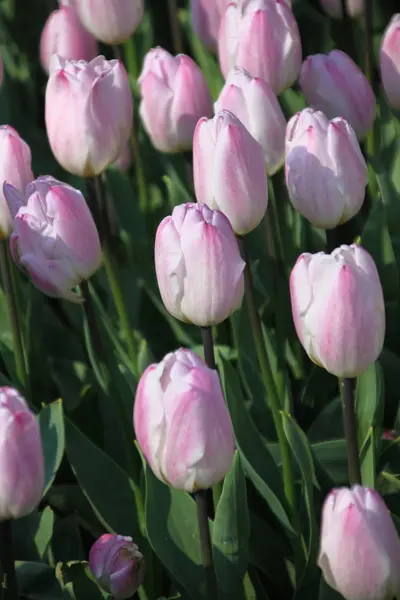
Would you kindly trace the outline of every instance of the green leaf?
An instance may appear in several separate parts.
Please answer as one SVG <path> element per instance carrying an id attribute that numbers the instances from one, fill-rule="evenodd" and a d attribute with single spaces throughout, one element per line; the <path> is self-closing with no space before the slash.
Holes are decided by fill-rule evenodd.
<path id="1" fill-rule="evenodd" d="M 187 493 L 170 488 L 157 479 L 147 466 L 146 471 L 146 528 L 149 541 L 155 553 L 176 581 L 186 592 L 185 598 L 196 600 L 204 600 L 205 589 L 199 538 L 195 503 Z"/>
<path id="2" fill-rule="evenodd" d="M 237 375 L 231 364 L 221 356 L 218 359 L 222 384 L 229 409 L 235 433 L 236 443 L 245 472 L 269 506 L 271 510 L 290 535 L 294 532 L 284 505 L 284 494 L 280 472 L 271 454 L 256 428 L 247 411 Z"/>
<path id="3" fill-rule="evenodd" d="M 42 408 L 38 416 L 44 456 L 45 466 L 45 482 L 44 495 L 48 492 L 54 480 L 64 454 L 65 444 L 64 425 L 63 410 L 61 400 L 58 400 Z"/>
<path id="4" fill-rule="evenodd" d="M 355 407 L 357 422 L 358 441 L 360 450 L 362 477 L 363 485 L 375 487 L 376 481 L 376 466 L 379 455 L 379 450 L 384 409 L 384 389 L 382 372 L 379 363 L 375 362 L 364 373 L 357 378 L 357 385 L 355 395 Z"/>
<path id="5" fill-rule="evenodd" d="M 242 468 L 239 454 L 236 451 L 232 467 L 225 479 L 222 494 L 218 503 L 213 528 L 213 554 L 218 583 L 222 598 L 242 600 L 244 598 L 243 581 L 248 565 L 249 550 L 248 545 L 250 532 L 245 475 Z"/>
<path id="6" fill-rule="evenodd" d="M 328 475 L 334 482 L 336 486 L 347 485 L 348 481 L 346 443 L 344 439 L 337 439 L 324 442 L 319 442 L 311 445 L 312 452 L 316 460 L 321 464 Z"/>
<path id="7" fill-rule="evenodd" d="M 54 569 L 43 563 L 35 562 L 22 562 L 16 561 L 16 571 L 19 589 L 20 593 L 25 597 L 31 600 L 68 600 L 68 595 L 64 593 L 56 578 Z"/>
<path id="8" fill-rule="evenodd" d="M 71 561 L 71 562 L 58 564 L 56 570 L 56 576 L 62 588 L 71 600 L 101 600 L 109 597 L 109 594 L 101 590 L 101 589 L 94 580 L 87 562 Z"/>

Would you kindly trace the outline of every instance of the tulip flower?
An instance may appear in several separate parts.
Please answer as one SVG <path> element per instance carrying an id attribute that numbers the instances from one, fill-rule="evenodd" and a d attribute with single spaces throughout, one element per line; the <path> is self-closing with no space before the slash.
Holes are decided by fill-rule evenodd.
<path id="1" fill-rule="evenodd" d="M 0 521 L 8 519 L 18 519 L 32 512 L 38 505 L 41 499 L 44 488 L 44 460 L 39 425 L 34 414 L 28 407 L 26 402 L 15 389 L 8 387 L 0 387 Z"/>
<path id="2" fill-rule="evenodd" d="M 342 117 L 329 121 L 323 113 L 307 108 L 295 115 L 288 123 L 286 139 L 286 182 L 292 205 L 307 218 L 314 226 L 329 229 L 347 221 L 359 212 L 364 200 L 366 186 L 368 182 L 368 169 L 353 129 Z"/>
<path id="3" fill-rule="evenodd" d="M 337 117 L 343 117 L 354 129 L 359 139 L 364 138 L 372 126 L 375 117 L 376 103 L 373 91 L 366 77 L 350 57 L 340 50 L 335 50 L 326 55 L 319 54 L 307 57 L 302 66 L 300 76 L 300 84 L 308 104 L 316 110 L 320 110 L 330 119 Z"/>
<path id="4" fill-rule="evenodd" d="M 77 303 L 83 299 L 72 289 L 91 276 L 101 265 L 101 250 L 99 236 L 90 211 L 81 192 L 76 189 L 49 176 L 36 178 L 27 188 L 25 195 L 9 184 L 4 184 L 4 194 L 14 221 L 14 231 L 10 239 L 11 254 L 16 264 L 26 272 L 36 287 L 49 296 L 63 298 Z"/>
<path id="5" fill-rule="evenodd" d="M 238 118 L 261 146 L 263 150 L 268 173 L 272 175 L 282 166 L 284 159 L 286 121 L 277 99 L 266 81 L 259 78 L 251 77 L 248 72 L 236 66 L 229 74 L 224 87 L 221 92 L 219 97 L 214 106 L 216 114 L 224 109 L 228 110 Z"/>
<path id="6" fill-rule="evenodd" d="M 350 489 L 346 488 L 335 489 L 330 493 L 325 501 L 323 509 L 320 552 L 318 562 L 327 583 L 341 594 L 347 600 L 387 600 L 400 597 L 400 541 L 389 512 L 382 498 L 375 490 L 357 485 Z"/>
<path id="7" fill-rule="evenodd" d="M 212 119 L 201 118 L 196 127 L 193 142 L 193 163 L 194 185 L 197 200 L 223 212 L 229 219 L 236 235 L 244 235 L 257 227 L 266 212 L 268 201 L 268 190 L 264 154 L 261 147 L 235 115 L 226 110 L 222 110 Z"/>
<path id="8" fill-rule="evenodd" d="M 140 553 L 137 545 L 133 543 L 132 538 L 113 534 L 104 534 L 94 543 L 90 550 L 89 559 L 89 566 L 95 578 L 99 583 L 101 587 L 115 599 L 123 599 L 132 597 L 143 582 L 145 573 L 145 564 L 142 553 Z"/>
<path id="9" fill-rule="evenodd" d="M 320 252 L 313 255 L 305 252 L 298 258 L 290 277 L 290 291 L 293 317 L 298 337 L 308 355 L 312 361 L 338 377 L 346 378 L 355 377 L 367 369 L 378 357 L 382 349 L 385 335 L 385 309 L 382 288 L 374 261 L 370 255 L 360 246 L 353 244 L 335 249 L 330 255 Z"/>
<path id="10" fill-rule="evenodd" d="M 155 148 L 163 152 L 173 153 L 192 149 L 193 134 L 198 118 L 205 116 L 211 116 L 213 112 L 212 101 L 205 79 L 200 69 L 191 58 L 183 54 L 174 57 L 164 49 L 157 47 L 149 51 L 145 56 L 143 68 L 139 81 L 141 94 L 140 115 L 144 126 Z"/>
<path id="11" fill-rule="evenodd" d="M 91 61 L 97 54 L 97 44 L 96 40 L 83 26 L 80 21 L 75 8 L 73 5 L 61 5 L 59 9 L 52 12 L 46 22 L 41 35 L 40 46 L 40 55 L 42 67 L 48 75 L 50 60 L 52 55 L 57 54 L 68 60 L 84 60 Z"/>
<path id="12" fill-rule="evenodd" d="M 121 153 L 113 164 L 113 166 L 123 173 L 129 170 L 132 164 L 132 160 L 130 143 L 127 143 Z"/>
<path id="13" fill-rule="evenodd" d="M 208 326 L 218 324 L 227 318 L 240 306 L 244 290 L 243 272 L 245 264 L 241 258 L 237 242 L 229 221 L 221 212 L 212 210 L 207 205 L 187 203 L 174 208 L 172 215 L 164 218 L 157 230 L 155 244 L 155 264 L 158 283 L 162 299 L 166 308 L 175 318 L 201 326 Z"/>
<path id="14" fill-rule="evenodd" d="M 338 19 L 343 19 L 342 0 L 319 0 L 320 4 L 322 8 L 330 17 Z M 353 18 L 360 16 L 363 12 L 364 8 L 364 0 L 345 0 L 347 15 Z"/>
<path id="15" fill-rule="evenodd" d="M 94 36 L 101 41 L 107 44 L 121 44 L 129 39 L 139 25 L 142 20 L 144 12 L 144 0 L 75 0 L 75 5 L 80 19 L 84 27 Z"/>
<path id="16" fill-rule="evenodd" d="M 191 16 L 194 30 L 196 34 L 205 45 L 212 50 L 216 48 L 219 28 L 222 16 L 231 0 L 190 0 Z"/>
<path id="17" fill-rule="evenodd" d="M 45 117 L 48 138 L 53 154 L 64 169 L 74 174 L 86 177 L 98 176 L 119 156 L 129 139 L 132 127 L 133 111 L 133 103 L 128 76 L 122 63 L 117 60 L 106 61 L 102 55 L 89 62 L 81 61 L 67 61 L 57 55 L 53 55 L 50 65 L 50 74 L 46 90 Z"/>
<path id="18" fill-rule="evenodd" d="M 225 403 L 217 371 L 210 369 L 200 357 L 190 350 L 180 349 L 165 356 L 161 363 L 150 365 L 143 374 L 138 385 L 134 407 L 134 425 L 137 441 L 145 458 L 156 477 L 168 485 L 191 493 L 208 488 L 222 480 L 231 467 L 235 448 L 233 431 L 229 413 Z"/>
<path id="19" fill-rule="evenodd" d="M 400 110 L 400 13 L 393 16 L 384 34 L 380 52 L 380 66 L 382 82 L 389 103 L 395 110 Z"/>
<path id="20" fill-rule="evenodd" d="M 221 71 L 226 79 L 232 67 L 237 66 L 244 68 L 253 76 L 265 79 L 275 94 L 279 94 L 292 85 L 297 78 L 301 67 L 302 54 L 300 37 L 296 21 L 288 2 L 281 0 L 236 0 L 229 4 L 222 19 L 219 32 L 218 51 Z"/>
<path id="21" fill-rule="evenodd" d="M 11 184 L 21 191 L 24 191 L 26 187 L 34 178 L 31 167 L 31 152 L 28 145 L 11 126 L 5 125 L 0 127 L 0 228 L 0 240 L 6 239 L 11 235 L 13 227 L 12 217 L 3 193 L 3 185 L 5 181 Z"/>

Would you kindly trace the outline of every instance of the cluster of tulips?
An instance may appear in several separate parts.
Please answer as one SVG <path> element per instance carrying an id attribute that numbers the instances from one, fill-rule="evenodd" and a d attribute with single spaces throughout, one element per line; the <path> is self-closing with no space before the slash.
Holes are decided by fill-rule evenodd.
<path id="1" fill-rule="evenodd" d="M 205 341 L 205 361 L 191 350 L 180 348 L 146 369 L 139 379 L 134 406 L 134 430 L 138 446 L 154 474 L 164 483 L 198 497 L 228 474 L 235 452 L 235 436 L 213 357 L 211 328 L 229 318 L 247 296 L 255 337 L 264 344 L 252 297 L 251 269 L 245 239 L 264 219 L 269 223 L 268 199 L 269 179 L 283 167 L 292 206 L 317 228 L 331 230 L 353 218 L 362 208 L 368 183 L 368 169 L 360 145 L 373 127 L 377 102 L 370 82 L 350 56 L 339 50 L 302 59 L 301 41 L 290 0 L 191 0 L 193 29 L 206 46 L 217 52 L 225 84 L 214 104 L 203 73 L 189 55 L 173 55 L 158 46 L 147 53 L 137 82 L 140 89 L 140 119 L 154 147 L 162 153 L 193 152 L 194 203 L 180 204 L 159 225 L 155 239 L 154 259 L 159 290 L 166 309 L 175 319 L 201 327 Z M 41 62 L 48 75 L 45 114 L 48 141 L 55 158 L 67 172 L 83 177 L 101 205 L 102 174 L 116 161 L 124 169 L 128 164 L 133 118 L 133 98 L 130 79 L 122 61 L 97 56 L 97 40 L 115 46 L 129 39 L 143 19 L 144 7 L 140 0 L 63 0 L 44 26 L 40 50 Z M 31 149 L 10 125 L 0 127 L 0 239 L 10 241 L 11 257 L 38 289 L 48 296 L 86 304 L 85 283 L 104 263 L 108 276 L 113 268 L 112 246 L 93 205 L 89 206 L 82 192 L 46 174 L 35 179 L 31 166 Z M 351 400 L 351 380 L 365 371 L 380 355 L 385 337 L 385 305 L 375 260 L 358 244 L 335 247 L 331 253 L 301 254 L 291 271 L 289 284 L 293 318 L 298 337 L 311 360 L 342 380 Z M 400 542 L 388 510 L 378 492 L 362 486 L 356 466 L 351 488 L 334 489 L 324 503 L 319 563 L 327 583 L 349 600 L 385 600 L 400 595 Z M 14 389 L 2 388 L 0 395 L 0 519 L 19 519 L 38 505 L 43 489 L 43 457 L 38 426 L 29 406 Z M 131 538 L 106 533 L 92 547 L 89 564 L 95 577 L 116 599 L 132 595 L 144 579 L 144 558 Z M 395 15 L 384 35 L 380 56 L 381 78 L 390 106 L 400 110 L 400 15 Z M 269 382 L 267 358 L 258 343 L 258 357 L 281 449 L 286 490 L 294 485 L 281 426 L 279 399 Z M 277 96 L 297 81 L 309 106 L 286 121 Z M 321 0 L 322 8 L 333 18 L 342 18 L 343 2 Z M 347 0 L 347 16 L 356 17 L 363 11 L 363 2 Z M 138 358 L 131 352 L 136 372 Z M 208 544 L 203 530 L 201 544 Z"/>

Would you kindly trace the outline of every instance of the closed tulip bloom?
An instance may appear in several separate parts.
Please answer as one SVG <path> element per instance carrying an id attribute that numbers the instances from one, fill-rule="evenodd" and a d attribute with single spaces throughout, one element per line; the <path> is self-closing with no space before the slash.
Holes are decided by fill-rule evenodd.
<path id="1" fill-rule="evenodd" d="M 24 195 L 8 184 L 4 184 L 4 193 L 14 220 L 14 230 L 10 241 L 11 253 L 16 264 L 26 272 L 36 287 L 49 296 L 62 298 L 75 302 L 81 301 L 81 297 L 72 289 L 89 278 L 101 265 L 101 250 L 99 236 L 90 211 L 81 192 L 76 189 L 49 176 L 41 177 L 29 184 Z"/>
<path id="2" fill-rule="evenodd" d="M 144 372 L 138 385 L 134 407 L 134 425 L 137 441 L 145 458 L 156 477 L 168 485 L 191 493 L 208 488 L 222 480 L 231 467 L 235 448 L 233 431 L 229 413 L 225 403 L 217 371 L 210 369 L 200 357 L 190 350 L 181 349 L 169 354 L 158 364 L 152 364 Z"/>
<path id="3" fill-rule="evenodd" d="M 341 594 L 347 600 L 387 600 L 400 597 L 400 542 L 389 512 L 382 498 L 375 490 L 357 485 L 350 489 L 346 488 L 335 489 L 328 495 L 323 508 L 320 551 L 318 562 L 327 583 Z"/>
<path id="4" fill-rule="evenodd" d="M 380 66 L 382 82 L 389 103 L 395 110 L 400 110 L 400 13 L 393 16 L 384 34 L 380 52 Z"/>
<path id="5" fill-rule="evenodd" d="M 121 153 L 113 164 L 113 166 L 123 173 L 129 170 L 132 164 L 132 160 L 130 143 L 127 143 Z"/>
<path id="6" fill-rule="evenodd" d="M 330 119 L 337 117 L 343 117 L 354 129 L 359 139 L 363 139 L 372 126 L 375 117 L 376 101 L 373 91 L 366 77 L 350 57 L 342 51 L 335 50 L 327 55 L 319 54 L 307 57 L 302 66 L 300 77 L 300 84 L 308 104 L 313 108 L 321 111 Z"/>
<path id="7" fill-rule="evenodd" d="M 92 60 L 97 54 L 97 43 L 95 39 L 83 26 L 80 21 L 75 8 L 73 5 L 62 5 L 59 9 L 52 12 L 49 17 L 42 31 L 40 43 L 40 57 L 43 68 L 48 74 L 51 55 L 57 54 L 68 60 Z"/>
<path id="8" fill-rule="evenodd" d="M 251 77 L 248 72 L 236 66 L 230 73 L 217 101 L 214 106 L 216 114 L 225 109 L 236 115 L 261 146 L 263 150 L 268 173 L 273 174 L 282 166 L 284 159 L 286 121 L 277 99 L 266 81 L 255 77 Z"/>
<path id="9" fill-rule="evenodd" d="M 218 51 L 221 70 L 225 79 L 234 65 L 245 69 L 253 76 L 266 80 L 275 94 L 279 94 L 292 85 L 297 78 L 301 67 L 302 54 L 300 36 L 296 21 L 288 2 L 281 0 L 236 0 L 229 4 L 222 18 L 219 34 L 218 45 Z"/>
<path id="10" fill-rule="evenodd" d="M 307 108 L 293 116 L 287 125 L 286 146 L 286 182 L 292 205 L 307 218 L 314 226 L 330 229 L 347 221 L 359 212 L 364 200 L 366 186 L 368 182 L 368 169 L 353 128 L 343 119 L 338 117 L 330 122 L 323 113 Z"/>
<path id="11" fill-rule="evenodd" d="M 31 167 L 31 152 L 28 145 L 11 126 L 5 125 L 0 127 L 0 240 L 6 239 L 11 235 L 13 227 L 13 222 L 8 205 L 3 193 L 3 185 L 5 181 L 9 182 L 19 190 L 24 191 L 26 187 L 34 178 Z"/>
<path id="12" fill-rule="evenodd" d="M 81 21 L 85 28 L 98 39 L 103 42 L 109 44 L 121 44 L 130 38 L 142 20 L 144 12 L 144 0 L 75 0 L 75 4 Z"/>
<path id="13" fill-rule="evenodd" d="M 360 246 L 354 244 L 350 246 L 341 246 L 328 255 L 322 252 L 315 254 L 304 253 L 298 258 L 290 277 L 290 291 L 293 317 L 298 337 L 311 360 L 334 375 L 344 378 L 356 377 L 368 368 L 378 357 L 382 349 L 385 335 L 385 311 L 382 289 L 375 263 L 370 255 Z"/>
<path id="14" fill-rule="evenodd" d="M 89 566 L 94 576 L 104 590 L 110 594 L 114 599 L 123 599 L 132 597 L 143 582 L 145 574 L 145 564 L 142 553 L 140 553 L 137 545 L 133 543 L 132 538 L 113 534 L 104 534 L 94 543 L 90 550 L 89 557 Z"/>
<path id="15" fill-rule="evenodd" d="M 223 212 L 229 219 L 236 235 L 246 235 L 260 223 L 266 211 L 268 202 L 268 189 L 264 155 L 261 147 L 238 118 L 228 110 L 222 110 L 212 119 L 203 118 L 197 124 L 193 141 L 193 163 L 194 185 L 197 200 Z"/>
<path id="16" fill-rule="evenodd" d="M 117 60 L 106 61 L 101 55 L 89 62 L 81 61 L 67 61 L 57 55 L 53 55 L 50 66 L 50 74 L 46 90 L 45 115 L 48 139 L 54 155 L 63 168 L 73 174 L 89 177 L 101 174 L 119 156 L 129 139 L 132 127 L 133 111 L 133 103 L 128 76 L 122 63 Z"/>
<path id="17" fill-rule="evenodd" d="M 0 521 L 8 519 L 18 519 L 32 512 L 38 505 L 41 499 L 44 488 L 44 461 L 39 424 L 26 402 L 15 389 L 8 387 L 0 387 Z"/>
<path id="18" fill-rule="evenodd" d="M 195 126 L 200 117 L 212 115 L 213 111 L 211 96 L 204 77 L 200 69 L 191 58 L 183 54 L 174 57 L 164 49 L 157 47 L 149 51 L 145 56 L 143 68 L 139 81 L 141 94 L 140 115 L 144 126 L 155 148 L 163 152 L 174 153 L 191 149 Z"/>
<path id="19" fill-rule="evenodd" d="M 196 34 L 205 45 L 211 49 L 215 49 L 217 45 L 218 34 L 221 18 L 231 0 L 190 0 L 191 15 L 193 27 Z"/>
<path id="20" fill-rule="evenodd" d="M 156 273 L 161 296 L 167 310 L 177 319 L 200 326 L 216 325 L 226 319 L 240 306 L 244 290 L 243 272 L 245 264 L 241 258 L 237 242 L 229 221 L 221 212 L 212 210 L 207 205 L 187 203 L 174 208 L 172 215 L 164 218 L 157 230 L 155 244 L 155 261 Z"/>
<path id="21" fill-rule="evenodd" d="M 322 8 L 330 17 L 334 18 L 339 19 L 343 18 L 342 0 L 319 0 L 320 4 Z M 364 7 L 364 0 L 346 0 L 346 9 L 347 13 L 350 17 L 355 18 L 359 16 L 363 13 Z"/>

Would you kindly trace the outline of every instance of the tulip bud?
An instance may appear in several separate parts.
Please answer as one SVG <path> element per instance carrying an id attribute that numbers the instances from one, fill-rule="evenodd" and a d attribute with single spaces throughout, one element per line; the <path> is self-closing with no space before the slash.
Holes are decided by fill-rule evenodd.
<path id="1" fill-rule="evenodd" d="M 263 150 L 268 173 L 272 175 L 281 167 L 284 159 L 286 121 L 277 99 L 268 84 L 263 79 L 250 77 L 248 72 L 237 66 L 230 72 L 218 99 L 214 106 L 216 114 L 225 108 L 237 117 L 261 146 Z"/>
<path id="2" fill-rule="evenodd" d="M 221 18 L 231 0 L 190 0 L 191 14 L 193 26 L 195 33 L 206 46 L 213 50 L 216 49 L 218 34 Z"/>
<path id="3" fill-rule="evenodd" d="M 236 234 L 243 235 L 257 227 L 266 212 L 268 201 L 268 191 L 264 155 L 261 147 L 235 115 L 226 110 L 222 110 L 212 119 L 201 118 L 196 127 L 193 142 L 193 169 L 195 193 L 198 201 L 206 204 L 211 208 L 221 210 L 228 218 Z"/>
<path id="4" fill-rule="evenodd" d="M 389 103 L 395 110 L 400 110 L 400 13 L 393 16 L 384 34 L 380 52 L 380 65 L 382 82 Z"/>
<path id="5" fill-rule="evenodd" d="M 354 244 L 335 249 L 330 255 L 320 252 L 316 254 L 303 253 L 297 260 L 290 277 L 290 289 L 293 317 L 298 337 L 309 357 L 312 361 L 338 377 L 346 378 L 355 377 L 367 369 L 378 357 L 382 349 L 385 335 L 385 309 L 382 289 L 375 263 L 370 255 L 361 247 Z"/>
<path id="6" fill-rule="evenodd" d="M 132 538 L 113 534 L 104 534 L 94 543 L 90 550 L 89 559 L 89 566 L 94 576 L 104 590 L 110 594 L 114 599 L 123 599 L 132 597 L 143 582 L 145 574 L 145 563 L 142 555 L 139 551 L 138 546 L 132 542 Z"/>
<path id="7" fill-rule="evenodd" d="M 25 191 L 26 187 L 34 178 L 31 168 L 31 152 L 29 146 L 18 134 L 11 126 L 0 126 L 0 226 L 0 240 L 6 239 L 11 235 L 13 226 L 12 218 L 5 198 L 3 192 L 3 183 L 6 181 L 14 186 L 21 191 Z"/>
<path id="8" fill-rule="evenodd" d="M 132 127 L 133 111 L 133 103 L 128 76 L 122 63 L 117 60 L 106 61 L 101 55 L 89 62 L 81 61 L 67 61 L 54 54 L 50 64 L 50 74 L 46 91 L 45 114 L 47 133 L 53 154 L 64 169 L 74 174 L 89 177 L 101 174 L 119 156 L 129 139 Z"/>
<path id="9" fill-rule="evenodd" d="M 400 597 L 400 542 L 389 512 L 381 496 L 374 490 L 357 485 L 350 489 L 346 488 L 333 489 L 326 499 L 323 508 L 320 551 L 318 562 L 327 583 L 341 594 L 347 600 L 387 600 Z"/>
<path id="10" fill-rule="evenodd" d="M 251 75 L 266 80 L 273 91 L 278 95 L 293 84 L 297 78 L 301 67 L 302 54 L 300 36 L 296 21 L 288 2 L 281 0 L 236 0 L 229 4 L 222 18 L 218 41 L 218 51 L 221 71 L 226 79 L 233 66 L 239 66 L 247 70 Z"/>
<path id="11" fill-rule="evenodd" d="M 192 149 L 193 134 L 198 118 L 205 116 L 211 116 L 213 112 L 212 101 L 205 79 L 200 69 L 191 58 L 183 54 L 174 57 L 164 49 L 157 47 L 149 51 L 145 56 L 143 69 L 139 79 L 141 94 L 140 115 L 144 126 L 155 148 L 163 152 L 173 153 Z"/>
<path id="12" fill-rule="evenodd" d="M 157 230 L 155 244 L 155 264 L 158 283 L 162 299 L 167 310 L 177 319 L 200 326 L 216 325 L 226 319 L 241 305 L 244 289 L 243 273 L 245 264 L 241 258 L 237 242 L 229 221 L 221 212 L 211 210 L 207 205 L 187 203 L 174 208 L 172 215 L 163 219 Z"/>
<path id="13" fill-rule="evenodd" d="M 42 67 L 48 75 L 50 60 L 52 55 L 57 54 L 68 60 L 84 60 L 91 61 L 97 54 L 97 43 L 95 39 L 83 26 L 80 21 L 74 6 L 70 5 L 64 5 L 51 13 L 43 29 L 40 42 L 40 54 Z"/>
<path id="14" fill-rule="evenodd" d="M 34 510 L 40 502 L 44 488 L 44 462 L 39 425 L 34 414 L 28 407 L 26 402 L 15 389 L 8 387 L 0 387 L 0 520 L 21 518 Z"/>
<path id="15" fill-rule="evenodd" d="M 75 4 L 80 19 L 84 27 L 99 40 L 107 44 L 121 44 L 129 39 L 139 25 L 142 20 L 144 12 L 144 4 L 143 0 L 75 0 Z"/>
<path id="16" fill-rule="evenodd" d="M 320 4 L 322 8 L 330 17 L 338 19 L 343 19 L 342 0 L 319 0 Z M 360 16 L 363 12 L 364 8 L 364 0 L 345 0 L 347 15 L 353 18 Z"/>
<path id="17" fill-rule="evenodd" d="M 359 212 L 364 200 L 366 186 L 368 182 L 368 170 L 354 131 L 344 119 L 338 118 L 329 121 L 323 113 L 307 108 L 293 116 L 287 125 L 286 146 L 286 161 L 285 166 L 287 187 L 292 204 L 300 212 L 315 226 L 330 229 L 347 221 Z"/>
<path id="18" fill-rule="evenodd" d="M 63 298 L 77 303 L 83 298 L 71 289 L 88 279 L 101 265 L 101 250 L 99 236 L 90 211 L 81 192 L 76 189 L 49 176 L 44 176 L 37 179 L 28 186 L 24 195 L 8 184 L 4 183 L 4 194 L 14 221 L 14 230 L 10 242 L 11 253 L 15 262 L 21 269 L 25 270 L 35 286 L 49 296 Z"/>
<path id="19" fill-rule="evenodd" d="M 300 76 L 300 84 L 308 104 L 316 110 L 320 110 L 330 119 L 337 117 L 343 117 L 354 129 L 359 139 L 364 138 L 372 126 L 375 117 L 376 103 L 373 91 L 367 79 L 351 58 L 340 50 L 335 50 L 326 55 L 318 54 L 307 57 L 302 66 Z"/>
<path id="20" fill-rule="evenodd" d="M 144 372 L 138 385 L 134 407 L 134 425 L 137 441 L 145 458 L 156 477 L 168 485 L 191 493 L 208 488 L 222 480 L 231 467 L 235 448 L 233 431 L 229 413 L 225 403 L 217 371 L 210 369 L 200 357 L 190 350 L 180 349 L 175 352 L 167 354 L 159 364 L 152 364 Z"/>

